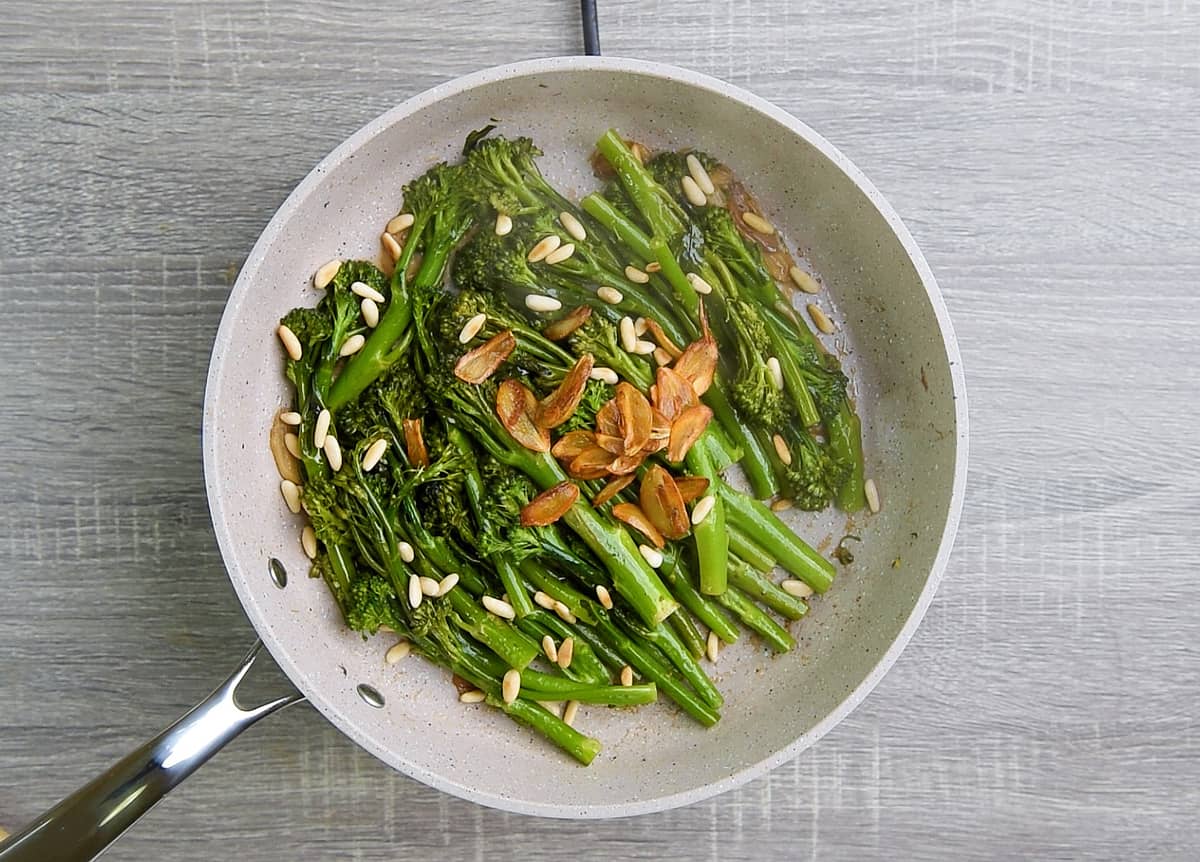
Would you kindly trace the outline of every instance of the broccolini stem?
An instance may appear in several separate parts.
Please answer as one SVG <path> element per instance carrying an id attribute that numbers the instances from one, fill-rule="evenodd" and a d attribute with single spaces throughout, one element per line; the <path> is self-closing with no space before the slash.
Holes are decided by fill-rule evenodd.
<path id="1" fill-rule="evenodd" d="M 536 610 L 531 614 L 518 620 L 516 624 L 519 629 L 539 642 L 548 634 L 557 642 L 566 637 L 573 637 L 575 641 L 573 658 L 568 668 L 563 669 L 563 673 L 577 685 L 603 685 L 608 683 L 611 678 L 607 667 L 597 657 L 589 645 L 577 637 L 575 632 L 560 620 L 564 630 L 549 628 L 537 622 L 544 611 Z"/>
<path id="2" fill-rule="evenodd" d="M 683 568 L 678 555 L 672 555 L 664 564 L 662 570 L 669 586 L 683 607 L 687 609 L 711 630 L 715 632 L 722 641 L 728 644 L 734 643 L 739 635 L 738 629 L 719 607 L 714 604 L 713 600 L 700 594 L 693 585 Z"/>
<path id="3" fill-rule="evenodd" d="M 773 468 L 768 451 L 756 434 L 737 416 L 722 387 L 711 386 L 702 399 L 713 410 L 714 416 L 721 428 L 735 437 L 734 443 L 741 448 L 742 456 L 738 462 L 745 472 L 755 498 L 764 499 L 772 496 L 779 491 L 778 479 Z"/>
<path id="4" fill-rule="evenodd" d="M 612 671 L 619 671 L 628 661 L 610 644 L 597 636 L 593 630 L 583 626 L 570 626 L 552 613 L 539 609 L 521 622 L 532 621 L 557 636 L 559 640 L 569 636 L 575 638 L 575 657 L 571 664 L 572 668 L 588 650 L 596 655 L 606 668 Z M 582 653 L 580 648 L 586 648 Z"/>
<path id="5" fill-rule="evenodd" d="M 690 613 L 685 608 L 681 608 L 667 620 L 684 646 L 695 659 L 703 656 L 705 651 L 705 642 Z"/>
<path id="6" fill-rule="evenodd" d="M 521 574 L 538 590 L 543 591 L 552 598 L 563 603 L 577 618 L 589 623 L 595 619 L 594 606 L 581 592 L 543 569 L 537 562 L 531 559 L 524 559 L 519 565 Z"/>
<path id="7" fill-rule="evenodd" d="M 476 604 L 473 598 L 463 590 L 453 589 L 446 594 L 456 613 L 461 627 L 473 637 L 490 648 L 511 667 L 523 669 L 541 652 L 539 646 L 530 638 L 518 630 L 493 616 Z"/>
<path id="8" fill-rule="evenodd" d="M 852 465 L 850 474 L 837 493 L 836 501 L 839 508 L 848 513 L 853 513 L 862 509 L 866 503 L 864 488 L 864 461 L 862 445 L 861 421 L 848 403 L 844 402 L 836 415 L 826 420 L 826 427 L 830 448 L 838 459 L 846 461 Z"/>
<path id="9" fill-rule="evenodd" d="M 731 566 L 729 576 L 730 584 L 791 621 L 798 619 L 808 612 L 808 605 L 802 600 L 790 594 L 740 560 L 735 560 Z"/>
<path id="10" fill-rule="evenodd" d="M 715 503 L 708 516 L 693 529 L 699 565 L 700 592 L 707 595 L 717 595 L 724 591 L 726 584 L 726 571 L 728 564 L 728 535 L 725 529 L 725 509 L 721 497 L 717 496 Z M 709 479 L 710 490 L 717 484 L 723 484 L 723 480 L 714 469 L 708 451 L 707 441 L 701 439 L 689 451 L 686 457 L 687 465 L 693 474 Z"/>
<path id="11" fill-rule="evenodd" d="M 597 148 L 610 164 L 654 235 L 664 239 L 676 238 L 683 230 L 683 222 L 675 210 L 679 207 L 661 188 L 644 166 L 626 145 L 615 129 L 609 129 L 597 143 Z"/>
<path id="12" fill-rule="evenodd" d="M 631 633 L 657 647 L 683 676 L 704 701 L 713 709 L 719 709 L 723 703 L 723 697 L 698 662 L 687 649 L 668 625 L 660 624 L 652 628 L 639 625 L 618 609 L 614 614 Z"/>
<path id="13" fill-rule="evenodd" d="M 756 605 L 743 593 L 735 587 L 731 587 L 717 599 L 736 615 L 743 623 L 763 637 L 775 652 L 787 652 L 794 648 L 795 642 L 789 633 L 763 610 Z"/>
<path id="14" fill-rule="evenodd" d="M 592 193 L 583 198 L 581 205 L 584 210 L 615 235 L 635 255 L 639 262 L 647 262 L 655 259 L 650 246 L 649 239 L 644 232 L 606 199 L 598 193 Z"/>
<path id="15" fill-rule="evenodd" d="M 771 554 L 751 539 L 740 529 L 735 525 L 728 523 L 727 527 L 730 538 L 730 549 L 732 554 L 744 561 L 761 573 L 770 573 L 778 563 Z"/>
<path id="16" fill-rule="evenodd" d="M 774 549 L 780 563 L 791 573 L 807 583 L 818 593 L 823 593 L 831 586 L 835 570 L 832 564 L 804 542 L 764 504 L 738 491 L 722 481 L 717 486 L 719 496 L 725 502 L 730 522 L 743 531 L 751 539 L 757 543 Z"/>
<path id="17" fill-rule="evenodd" d="M 525 689 L 523 673 L 522 696 L 537 701 L 573 700 L 583 703 L 621 707 L 642 705 L 657 702 L 657 687 L 653 682 L 628 686 L 619 685 L 567 688 L 551 691 L 546 691 L 534 688 Z"/>

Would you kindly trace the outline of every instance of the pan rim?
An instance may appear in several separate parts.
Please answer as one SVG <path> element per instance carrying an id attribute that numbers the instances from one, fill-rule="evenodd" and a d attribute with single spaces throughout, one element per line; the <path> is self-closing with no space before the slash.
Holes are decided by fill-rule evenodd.
<path id="1" fill-rule="evenodd" d="M 411 98 L 371 120 L 322 159 L 293 190 L 268 222 L 244 263 L 227 302 L 213 346 L 204 400 L 202 442 L 208 505 L 221 556 L 244 611 L 278 665 L 323 716 L 348 737 L 388 765 L 421 782 L 449 794 L 490 807 L 522 814 L 567 819 L 602 819 L 652 813 L 694 803 L 739 787 L 798 755 L 831 730 L 867 697 L 902 653 L 925 614 L 945 573 L 960 520 L 965 491 L 968 454 L 968 421 L 964 371 L 958 344 L 945 302 L 923 254 L 893 208 L 869 180 L 845 155 L 803 122 L 759 96 L 708 75 L 662 63 L 614 57 L 569 56 L 530 60 L 488 68 L 442 83 Z M 487 84 L 550 72 L 620 72 L 681 83 L 718 97 L 736 100 L 802 138 L 833 163 L 864 195 L 881 214 L 915 268 L 935 316 L 947 358 L 954 397 L 956 422 L 953 483 L 945 523 L 935 559 L 919 596 L 898 634 L 863 680 L 813 728 L 773 754 L 716 781 L 671 794 L 616 803 L 583 806 L 515 799 L 479 790 L 422 767 L 362 735 L 352 718 L 337 708 L 297 667 L 272 634 L 268 619 L 256 603 L 238 561 L 219 486 L 215 435 L 217 387 L 234 333 L 233 320 L 273 241 L 320 180 L 382 131 L 437 102 Z"/>

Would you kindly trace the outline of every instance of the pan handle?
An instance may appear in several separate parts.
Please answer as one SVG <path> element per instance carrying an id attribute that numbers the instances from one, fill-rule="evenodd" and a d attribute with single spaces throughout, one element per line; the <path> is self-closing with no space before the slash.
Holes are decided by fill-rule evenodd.
<path id="1" fill-rule="evenodd" d="M 207 697 L 174 724 L 40 816 L 25 829 L 0 843 L 0 862 L 82 862 L 93 859 L 149 809 L 235 737 L 258 720 L 305 698 L 296 691 L 248 710 L 237 704 L 237 688 L 254 664 L 263 644 L 258 641 L 231 675 Z"/>

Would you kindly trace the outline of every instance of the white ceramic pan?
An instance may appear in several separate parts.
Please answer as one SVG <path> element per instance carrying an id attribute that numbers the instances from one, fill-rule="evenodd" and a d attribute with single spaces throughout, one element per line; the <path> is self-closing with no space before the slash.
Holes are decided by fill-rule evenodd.
<path id="1" fill-rule="evenodd" d="M 958 520 L 966 471 L 966 412 L 959 356 L 945 308 L 927 265 L 898 217 L 861 173 L 831 145 L 790 115 L 749 93 L 703 75 L 656 64 L 611 58 L 575 57 L 527 62 L 472 74 L 419 95 L 363 127 L 317 166 L 276 213 L 246 261 L 227 305 L 213 351 L 204 411 L 204 454 L 209 500 L 217 537 L 233 586 L 266 647 L 303 696 L 344 733 L 390 766 L 439 789 L 486 805 L 536 815 L 575 818 L 620 817 L 687 804 L 738 786 L 803 751 L 858 704 L 897 658 L 921 618 L 942 575 Z M 582 709 L 576 724 L 605 745 L 601 757 L 585 769 L 493 710 L 461 705 L 446 673 L 418 659 L 385 666 L 386 635 L 367 641 L 346 630 L 323 582 L 307 578 L 297 519 L 283 507 L 265 430 L 288 396 L 273 331 L 283 312 L 312 300 L 311 273 L 329 257 L 377 257 L 380 226 L 399 210 L 402 184 L 439 159 L 455 157 L 467 133 L 495 120 L 505 134 L 529 134 L 548 152 L 541 165 L 552 180 L 579 194 L 592 184 L 582 167 L 598 136 L 611 125 L 653 146 L 694 145 L 732 165 L 826 285 L 822 303 L 841 328 L 831 343 L 844 352 L 862 413 L 868 476 L 877 477 L 884 501 L 882 514 L 854 519 L 854 561 L 797 627 L 798 649 L 774 659 L 748 639 L 725 651 L 714 675 L 727 700 L 719 725 L 705 730 L 665 703 L 637 710 Z M 248 713 L 233 704 L 238 674 L 195 712 L 4 846 L 0 859 L 87 858 L 244 726 L 300 696 L 291 695 Z M 795 528 L 816 546 L 847 531 L 844 515 L 788 513 Z"/>

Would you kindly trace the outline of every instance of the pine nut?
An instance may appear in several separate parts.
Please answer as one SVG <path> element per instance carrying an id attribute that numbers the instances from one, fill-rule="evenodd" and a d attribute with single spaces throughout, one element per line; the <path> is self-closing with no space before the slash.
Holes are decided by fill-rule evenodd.
<path id="1" fill-rule="evenodd" d="M 645 544 L 639 544 L 639 550 L 644 559 L 651 567 L 656 569 L 662 566 L 664 559 L 663 554 L 657 549 Z"/>
<path id="2" fill-rule="evenodd" d="M 648 323 L 645 317 L 639 317 L 634 320 L 634 332 L 639 338 L 645 335 L 648 329 Z"/>
<path id="3" fill-rule="evenodd" d="M 656 347 L 653 353 L 654 360 L 657 366 L 665 366 L 670 364 L 672 360 L 671 355 L 664 349 L 660 347 Z"/>
<path id="4" fill-rule="evenodd" d="M 295 482 L 285 479 L 280 482 L 281 493 L 290 511 L 294 514 L 298 514 L 301 510 L 301 498 L 299 486 Z"/>
<path id="5" fill-rule="evenodd" d="M 550 253 L 545 258 L 545 263 L 552 265 L 560 263 L 570 258 L 575 253 L 575 245 L 572 243 L 568 243 L 559 247 Z"/>
<path id="6" fill-rule="evenodd" d="M 626 316 L 620 320 L 618 329 L 622 347 L 628 352 L 634 352 L 638 340 L 636 334 L 633 321 L 630 317 Z"/>
<path id="7" fill-rule="evenodd" d="M 487 595 L 482 596 L 482 603 L 485 608 L 492 613 L 497 616 L 507 620 L 514 620 L 516 616 L 515 611 L 511 605 L 506 602 Z"/>
<path id="8" fill-rule="evenodd" d="M 483 702 L 486 698 L 485 692 L 477 689 L 473 689 L 463 692 L 459 697 L 459 702 L 466 704 L 477 704 Z"/>
<path id="9" fill-rule="evenodd" d="M 342 264 L 341 259 L 332 259 L 317 269 L 313 277 L 313 285 L 318 289 L 326 289 L 336 276 Z"/>
<path id="10" fill-rule="evenodd" d="M 658 347 L 654 342 L 638 339 L 635 342 L 635 346 L 632 352 L 638 355 L 652 355 Z"/>
<path id="11" fill-rule="evenodd" d="M 707 295 L 712 293 L 713 288 L 705 279 L 696 273 L 688 273 L 687 278 L 692 287 L 698 294 Z"/>
<path id="12" fill-rule="evenodd" d="M 317 540 L 314 529 L 310 525 L 306 525 L 301 532 L 301 542 L 302 548 L 306 556 L 310 559 L 315 559 L 318 552 L 318 547 Z"/>
<path id="13" fill-rule="evenodd" d="M 460 577 L 458 573 L 450 573 L 440 582 L 437 597 L 444 597 L 459 583 Z"/>
<path id="14" fill-rule="evenodd" d="M 715 187 L 708 172 L 698 158 L 693 154 L 688 154 L 686 161 L 689 172 L 699 189 L 706 195 L 712 195 L 715 191 Z"/>
<path id="15" fill-rule="evenodd" d="M 302 418 L 299 412 L 290 411 L 279 414 L 279 419 L 283 424 L 291 426 L 297 426 L 301 424 Z"/>
<path id="16" fill-rule="evenodd" d="M 639 284 L 643 284 L 648 283 L 650 279 L 648 274 L 634 266 L 628 265 L 623 272 L 629 281 Z"/>
<path id="17" fill-rule="evenodd" d="M 772 511 L 779 512 L 790 510 L 794 504 L 792 500 L 788 498 L 780 498 L 771 503 L 770 507 Z"/>
<path id="18" fill-rule="evenodd" d="M 548 660 L 553 663 L 557 662 L 558 651 L 553 638 L 549 635 L 545 635 L 542 639 L 541 643 L 543 652 Z"/>
<path id="19" fill-rule="evenodd" d="M 468 344 L 482 329 L 487 321 L 487 315 L 483 313 L 479 313 L 470 318 L 464 325 L 458 336 L 458 340 L 460 344 Z"/>
<path id="20" fill-rule="evenodd" d="M 623 294 L 615 288 L 606 285 L 597 289 L 596 293 L 599 298 L 606 303 L 616 305 L 623 301 Z"/>
<path id="21" fill-rule="evenodd" d="M 375 328 L 378 324 L 380 316 L 379 305 L 373 300 L 368 298 L 362 300 L 360 307 L 363 319 L 369 328 Z"/>
<path id="22" fill-rule="evenodd" d="M 662 268 L 660 263 L 656 261 L 651 261 L 645 265 L 643 269 L 646 273 L 651 274 L 659 272 Z"/>
<path id="23" fill-rule="evenodd" d="M 409 578 L 407 589 L 408 589 L 408 598 L 411 608 L 415 609 L 419 607 L 423 598 L 423 592 L 421 589 L 420 578 L 413 573 Z"/>
<path id="24" fill-rule="evenodd" d="M 571 213 L 565 211 L 559 214 L 559 221 L 571 237 L 577 241 L 581 242 L 587 239 L 587 235 L 586 230 L 581 222 Z"/>
<path id="25" fill-rule="evenodd" d="M 535 603 L 544 609 L 549 610 L 555 610 L 555 600 L 550 596 L 544 592 L 539 590 L 534 593 L 533 599 Z"/>
<path id="26" fill-rule="evenodd" d="M 806 307 L 809 315 L 817 329 L 824 334 L 832 334 L 836 331 L 833 323 L 823 310 L 814 304 L 809 303 Z"/>
<path id="27" fill-rule="evenodd" d="M 435 597 L 439 595 L 440 587 L 440 583 L 434 579 L 429 577 L 420 577 L 420 583 L 422 594 L 427 597 Z"/>
<path id="28" fill-rule="evenodd" d="M 406 640 L 400 640 L 385 653 L 385 664 L 392 665 L 396 664 L 408 656 L 411 651 L 411 644 Z"/>
<path id="29" fill-rule="evenodd" d="M 398 545 L 398 554 L 405 563 L 410 563 L 414 561 L 415 557 L 415 553 L 412 545 L 405 541 L 401 541 Z"/>
<path id="30" fill-rule="evenodd" d="M 598 601 L 605 609 L 610 610 L 613 608 L 613 602 L 610 594 L 607 588 L 603 585 L 597 585 L 595 589 Z"/>
<path id="31" fill-rule="evenodd" d="M 301 451 L 299 438 L 296 434 L 288 432 L 284 437 L 284 444 L 290 454 L 297 459 L 301 458 Z"/>
<path id="32" fill-rule="evenodd" d="M 354 334 L 347 338 L 342 345 L 339 351 L 339 356 L 345 357 L 352 355 L 362 349 L 365 343 L 365 337 L 361 334 Z"/>
<path id="33" fill-rule="evenodd" d="M 361 464 L 364 471 L 369 472 L 380 462 L 388 447 L 388 440 L 381 438 L 372 443 L 367 449 L 363 456 Z"/>
<path id="34" fill-rule="evenodd" d="M 562 305 L 559 300 L 548 296 L 534 294 L 530 294 L 525 296 L 525 304 L 529 310 L 540 313 L 557 311 L 561 309 Z"/>
<path id="35" fill-rule="evenodd" d="M 317 418 L 314 429 L 313 446 L 319 450 L 323 447 L 331 422 L 331 415 L 329 409 L 322 409 Z"/>
<path id="36" fill-rule="evenodd" d="M 778 456 L 785 466 L 790 466 L 792 462 L 792 454 L 788 445 L 781 435 L 775 434 L 772 441 Z"/>
<path id="37" fill-rule="evenodd" d="M 709 631 L 706 642 L 706 655 L 711 662 L 717 661 L 720 644 L 718 636 L 715 632 Z"/>
<path id="38" fill-rule="evenodd" d="M 815 294 L 819 293 L 821 288 L 812 275 L 802 269 L 798 266 L 792 266 L 789 270 L 788 274 L 794 285 L 802 291 L 809 294 Z"/>
<path id="39" fill-rule="evenodd" d="M 794 579 L 786 579 L 780 583 L 780 587 L 787 593 L 792 596 L 799 598 L 806 598 L 812 595 L 814 591 L 808 584 L 802 581 Z"/>
<path id="40" fill-rule="evenodd" d="M 298 361 L 302 358 L 303 350 L 298 338 L 292 330 L 285 325 L 280 324 L 277 330 L 277 334 L 285 349 L 289 357 L 294 361 Z"/>
<path id="41" fill-rule="evenodd" d="M 502 698 L 506 704 L 511 704 L 516 700 L 519 694 L 521 685 L 521 676 L 518 670 L 511 668 L 505 672 L 502 683 Z"/>
<path id="42" fill-rule="evenodd" d="M 343 461 L 340 445 L 336 437 L 330 435 L 326 437 L 323 449 L 330 467 L 335 472 L 340 471 Z"/>
<path id="43" fill-rule="evenodd" d="M 597 380 L 614 386 L 619 382 L 619 378 L 616 372 L 608 367 L 600 366 L 595 366 L 590 373 L 590 379 Z"/>
<path id="44" fill-rule="evenodd" d="M 707 198 L 695 180 L 691 176 L 687 176 L 681 179 L 681 186 L 685 197 L 691 205 L 698 207 L 703 206 L 707 203 Z"/>
<path id="45" fill-rule="evenodd" d="M 569 636 L 562 641 L 558 648 L 557 663 L 560 668 L 566 670 L 570 665 L 573 657 L 574 645 L 574 638 Z"/>
<path id="46" fill-rule="evenodd" d="M 572 726 L 577 716 L 579 705 L 579 701 L 575 700 L 569 700 L 566 704 L 562 716 L 562 721 L 569 726 Z"/>
<path id="47" fill-rule="evenodd" d="M 633 685 L 634 677 L 634 673 L 632 667 L 629 665 L 625 665 L 620 672 L 620 682 L 622 686 L 629 687 Z"/>
<path id="48" fill-rule="evenodd" d="M 370 299 L 377 303 L 383 303 L 386 301 L 384 295 L 365 283 L 360 281 L 356 281 L 351 286 L 351 291 L 361 298 Z"/>
<path id="49" fill-rule="evenodd" d="M 529 252 L 527 258 L 529 262 L 538 262 L 544 260 L 547 256 L 561 245 L 561 239 L 557 234 L 552 234 L 545 237 L 537 243 Z"/>
<path id="50" fill-rule="evenodd" d="M 497 216 L 494 228 L 494 231 L 497 236 L 505 236 L 510 233 L 513 228 L 513 222 L 510 216 L 500 212 Z"/>
<path id="51" fill-rule="evenodd" d="M 560 702 L 556 701 L 536 701 L 537 704 L 558 718 L 560 715 Z"/>
<path id="52" fill-rule="evenodd" d="M 864 483 L 864 492 L 869 510 L 873 513 L 879 513 L 881 506 L 880 499 L 877 486 L 873 478 L 868 478 Z"/>
<path id="53" fill-rule="evenodd" d="M 566 604 L 560 601 L 555 601 L 554 608 L 555 613 L 564 621 L 570 624 L 577 622 L 577 619 Z"/>
<path id="54" fill-rule="evenodd" d="M 703 497 L 699 500 L 693 509 L 691 516 L 691 521 L 693 525 L 698 526 L 706 519 L 716 505 L 716 498 L 711 494 Z"/>
<path id="55" fill-rule="evenodd" d="M 389 233 L 384 232 L 381 236 L 381 242 L 387 252 L 393 261 L 398 261 L 403 251 L 402 247 L 398 240 Z"/>
<path id="56" fill-rule="evenodd" d="M 385 228 L 386 233 L 397 234 L 409 229 L 413 224 L 415 219 L 412 213 L 400 213 L 389 221 Z"/>
<path id="57" fill-rule="evenodd" d="M 766 363 L 772 383 L 776 390 L 782 391 L 784 388 L 784 381 L 781 366 L 778 358 L 774 356 L 769 356 Z"/>
<path id="58" fill-rule="evenodd" d="M 743 220 L 747 227 L 756 232 L 765 235 L 773 235 L 776 229 L 771 223 L 764 218 L 752 212 L 747 212 L 742 215 Z"/>

